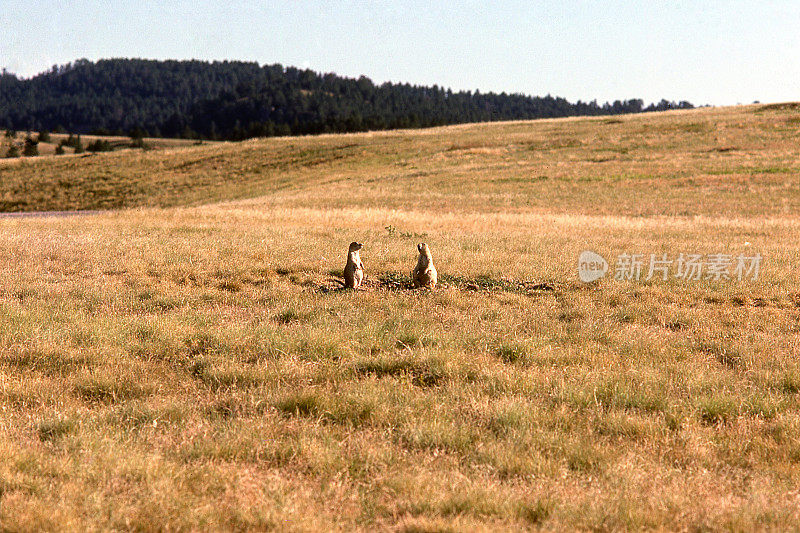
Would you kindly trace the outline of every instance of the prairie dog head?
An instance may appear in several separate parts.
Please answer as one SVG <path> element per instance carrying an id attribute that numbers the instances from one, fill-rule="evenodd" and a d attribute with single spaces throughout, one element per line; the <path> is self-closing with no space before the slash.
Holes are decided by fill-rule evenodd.
<path id="1" fill-rule="evenodd" d="M 432 263 L 432 256 L 428 246 L 426 243 L 421 243 L 417 245 L 419 253 L 419 263 L 426 265 Z"/>
<path id="2" fill-rule="evenodd" d="M 355 242 L 350 243 L 348 253 L 351 254 L 358 254 L 359 250 L 361 250 L 364 244 L 353 241 Z"/>

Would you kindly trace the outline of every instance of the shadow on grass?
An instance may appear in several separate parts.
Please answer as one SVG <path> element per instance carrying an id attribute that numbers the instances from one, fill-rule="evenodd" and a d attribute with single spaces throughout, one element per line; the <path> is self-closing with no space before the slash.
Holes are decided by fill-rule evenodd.
<path id="1" fill-rule="evenodd" d="M 396 292 L 415 291 L 421 292 L 434 290 L 451 288 L 466 292 L 511 293 L 533 295 L 559 292 L 566 288 L 553 281 L 535 281 L 513 280 L 509 278 L 493 278 L 487 275 L 472 277 L 445 274 L 439 276 L 439 282 L 436 289 L 414 287 L 409 275 L 397 272 L 386 272 L 378 275 L 377 279 L 370 278 L 364 279 L 360 288 L 355 290 L 366 291 L 392 291 Z M 318 286 L 317 291 L 325 294 L 332 293 L 341 293 L 354 290 L 344 287 L 343 281 L 337 278 L 326 279 L 325 284 Z"/>

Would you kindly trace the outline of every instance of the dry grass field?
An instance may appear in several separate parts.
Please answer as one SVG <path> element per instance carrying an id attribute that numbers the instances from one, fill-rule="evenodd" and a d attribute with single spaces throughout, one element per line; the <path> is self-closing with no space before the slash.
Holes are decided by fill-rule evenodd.
<path id="1" fill-rule="evenodd" d="M 800 105 L 711 109 L 657 114 L 455 126 L 427 130 L 260 140 L 156 151 L 14 161 L 0 165 L 0 205 L 5 210 L 126 209 L 70 218 L 0 218 L 0 530 L 345 530 L 452 531 L 541 529 L 618 530 L 645 529 L 706 531 L 797 528 L 800 515 Z M 615 281 L 611 275 L 589 286 L 577 280 L 577 257 L 583 249 L 596 250 L 612 263 L 618 254 L 762 254 L 759 279 Z M 406 288 L 418 241 L 430 244 L 442 285 L 433 291 Z M 336 290 L 348 243 L 364 242 L 365 290 Z"/>

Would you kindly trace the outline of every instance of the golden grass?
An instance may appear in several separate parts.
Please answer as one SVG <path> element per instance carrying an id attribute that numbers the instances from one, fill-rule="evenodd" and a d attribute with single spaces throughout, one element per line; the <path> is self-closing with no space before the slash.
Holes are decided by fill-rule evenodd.
<path id="1" fill-rule="evenodd" d="M 161 529 L 401 530 L 408 531 L 555 529 L 791 529 L 798 522 L 800 395 L 800 238 L 797 110 L 748 107 L 641 116 L 472 125 L 418 131 L 261 140 L 153 153 L 103 154 L 84 159 L 28 161 L 0 169 L 3 201 L 36 208 L 151 206 L 85 217 L 0 220 L 0 527 L 8 530 Z M 618 253 L 762 253 L 762 275 L 757 281 L 603 281 L 588 287 L 577 280 L 577 255 L 588 247 L 612 260 Z M 420 241 L 430 244 L 443 286 L 433 292 L 404 289 Z M 352 240 L 364 241 L 365 291 L 332 291 Z M 77 184 L 60 192 L 59 179 Z"/>

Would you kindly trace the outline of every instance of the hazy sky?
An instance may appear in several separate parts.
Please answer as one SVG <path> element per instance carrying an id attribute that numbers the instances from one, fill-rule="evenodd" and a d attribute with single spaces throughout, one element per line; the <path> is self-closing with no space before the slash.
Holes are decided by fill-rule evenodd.
<path id="1" fill-rule="evenodd" d="M 205 1 L 0 0 L 0 66 L 25 77 L 79 58 L 97 59 L 111 57 L 235 59 L 291 65 L 350 76 L 366 75 L 377 82 L 398 81 L 463 89 L 560 95 L 572 100 L 607 100 L 640 97 L 649 102 L 662 98 L 714 105 L 800 100 L 800 0 L 723 1 L 697 0 L 474 2 L 399 2 Z"/>

